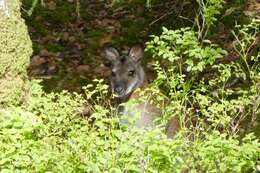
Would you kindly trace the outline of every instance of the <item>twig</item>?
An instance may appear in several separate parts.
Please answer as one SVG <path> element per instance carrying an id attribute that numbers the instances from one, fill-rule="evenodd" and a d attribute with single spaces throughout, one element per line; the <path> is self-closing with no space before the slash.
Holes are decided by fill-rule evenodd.
<path id="1" fill-rule="evenodd" d="M 255 122 L 257 118 L 256 113 L 257 115 L 257 111 L 259 107 L 260 103 L 260 95 L 257 95 L 254 100 L 253 111 L 251 121 L 249 124 L 248 128 L 252 126 L 254 126 Z"/>
<path id="2" fill-rule="evenodd" d="M 176 16 L 180 16 L 181 13 L 185 4 L 183 3 L 182 3 L 180 8 L 179 9 L 179 10 L 174 9 L 174 7 L 173 7 L 169 10 L 171 11 L 164 14 L 150 23 L 149 26 L 150 27 L 157 22 L 162 19 L 169 15 L 173 14 L 176 10 L 177 11 Z M 177 1 L 177 7 L 179 2 L 180 1 Z"/>
<path id="3" fill-rule="evenodd" d="M 172 14 L 174 12 L 170 12 L 166 13 L 161 16 L 157 19 L 153 21 L 149 24 L 149 28 L 150 27 L 157 22 L 167 16 Z"/>

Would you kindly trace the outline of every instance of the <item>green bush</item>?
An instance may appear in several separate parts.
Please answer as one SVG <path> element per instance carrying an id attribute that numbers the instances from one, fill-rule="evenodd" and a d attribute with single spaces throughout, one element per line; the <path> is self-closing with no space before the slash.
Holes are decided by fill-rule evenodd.
<path id="1" fill-rule="evenodd" d="M 173 139 L 168 139 L 164 134 L 160 128 L 146 131 L 132 127 L 121 128 L 117 117 L 110 117 L 111 111 L 104 107 L 108 104 L 92 104 L 92 96 L 96 98 L 107 90 L 106 85 L 102 85 L 102 81 L 97 81 L 97 89 L 94 95 L 90 85 L 85 94 L 89 96 L 86 101 L 82 96 L 65 92 L 57 94 L 52 93 L 46 94 L 42 91 L 41 86 L 33 80 L 32 85 L 32 96 L 27 106 L 21 107 L 12 107 L 0 111 L 0 127 L 1 131 L 0 136 L 0 166 L 1 172 L 180 172 L 187 170 L 190 172 L 250 172 L 256 169 L 257 160 L 260 156 L 259 148 L 260 144 L 253 134 L 248 134 L 241 141 L 237 135 L 229 134 L 225 132 L 221 133 L 215 130 L 209 132 L 205 131 L 192 141 L 188 136 L 189 132 L 184 129 Z M 82 105 L 91 106 L 94 112 L 90 117 L 82 117 Z"/>
<path id="2" fill-rule="evenodd" d="M 249 55 L 249 51 L 255 43 L 255 36 L 259 26 L 259 21 L 252 20 L 252 24 L 242 26 L 244 27 L 239 26 L 238 35 L 234 30 L 233 34 L 236 39 L 238 44 L 234 45 L 236 51 L 240 54 L 240 59 L 230 64 L 221 64 L 216 61 L 228 53 L 216 45 L 212 44 L 205 44 L 202 39 L 201 43 L 197 37 L 197 33 L 190 28 L 184 28 L 177 30 L 167 30 L 165 27 L 161 36 L 152 36 L 153 39 L 147 44 L 147 50 L 151 52 L 154 57 L 164 62 L 168 66 L 160 65 L 158 62 L 154 65 L 157 72 L 157 78 L 154 83 L 157 86 L 161 87 L 168 95 L 171 102 L 168 106 L 170 109 L 166 116 L 176 116 L 183 121 L 183 126 L 185 126 L 185 120 L 197 117 L 198 124 L 195 128 L 199 129 L 198 126 L 206 126 L 202 121 L 207 121 L 207 130 L 213 130 L 217 129 L 234 134 L 238 132 L 242 120 L 247 117 L 259 114 L 259 102 L 255 100 L 259 97 L 259 69 L 259 54 L 255 55 Z M 237 86 L 232 86 L 237 79 L 241 79 L 248 84 Z M 208 71 L 212 71 L 209 77 L 207 75 Z"/>

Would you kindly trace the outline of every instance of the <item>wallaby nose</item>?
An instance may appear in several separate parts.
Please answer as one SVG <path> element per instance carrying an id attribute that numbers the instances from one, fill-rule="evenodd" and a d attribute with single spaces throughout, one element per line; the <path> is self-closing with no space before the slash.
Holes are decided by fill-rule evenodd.
<path id="1" fill-rule="evenodd" d="M 115 92 L 119 94 L 123 92 L 123 87 L 122 86 L 118 86 L 115 88 Z"/>

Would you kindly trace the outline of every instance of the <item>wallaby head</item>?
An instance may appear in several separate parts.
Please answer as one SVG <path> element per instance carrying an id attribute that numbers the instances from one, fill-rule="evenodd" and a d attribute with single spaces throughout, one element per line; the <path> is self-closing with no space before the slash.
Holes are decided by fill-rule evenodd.
<path id="1" fill-rule="evenodd" d="M 113 93 L 119 100 L 124 101 L 129 98 L 129 97 L 133 92 L 134 90 L 143 85 L 145 77 L 145 74 L 143 69 L 141 65 L 141 61 L 143 57 L 144 53 L 143 47 L 139 45 L 135 45 L 137 46 L 133 46 L 129 51 L 128 54 L 120 54 L 117 49 L 116 49 L 112 47 L 105 47 L 104 51 L 105 55 L 105 56 L 111 63 L 112 64 L 111 69 L 111 74 L 110 78 L 111 88 Z"/>

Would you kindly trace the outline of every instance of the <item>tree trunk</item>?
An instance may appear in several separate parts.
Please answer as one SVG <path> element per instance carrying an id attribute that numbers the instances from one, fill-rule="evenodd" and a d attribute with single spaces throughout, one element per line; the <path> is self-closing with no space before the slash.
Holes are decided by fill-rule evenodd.
<path id="1" fill-rule="evenodd" d="M 26 69 L 29 64 L 32 53 L 32 44 L 28 34 L 27 28 L 24 21 L 21 17 L 20 8 L 21 4 L 20 0 L 0 0 L 0 106 L 15 105 L 22 103 L 29 90 L 29 83 L 27 74 Z"/>

